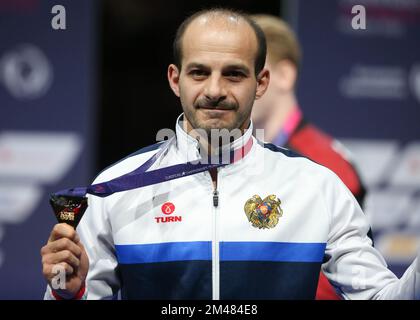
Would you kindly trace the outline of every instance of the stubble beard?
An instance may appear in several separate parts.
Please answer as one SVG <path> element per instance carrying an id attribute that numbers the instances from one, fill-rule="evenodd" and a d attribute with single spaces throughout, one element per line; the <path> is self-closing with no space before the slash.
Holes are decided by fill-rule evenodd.
<path id="1" fill-rule="evenodd" d="M 198 130 L 202 130 L 206 133 L 209 140 L 211 140 L 211 135 L 217 133 L 222 130 L 227 130 L 230 132 L 236 129 L 242 128 L 245 122 L 246 122 L 250 115 L 247 118 L 247 115 L 243 113 L 240 113 L 236 111 L 231 111 L 236 113 L 234 119 L 229 123 L 217 118 L 205 120 L 198 119 L 197 115 L 198 109 L 194 109 L 193 111 L 187 111 L 186 107 L 184 110 L 184 115 L 190 124 L 193 129 Z"/>

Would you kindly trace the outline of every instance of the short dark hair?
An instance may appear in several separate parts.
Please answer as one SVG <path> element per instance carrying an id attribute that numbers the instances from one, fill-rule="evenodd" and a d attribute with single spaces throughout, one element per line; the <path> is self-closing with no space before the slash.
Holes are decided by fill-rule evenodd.
<path id="1" fill-rule="evenodd" d="M 180 70 L 182 67 L 182 39 L 185 32 L 190 23 L 199 17 L 205 15 L 209 14 L 214 15 L 220 14 L 221 15 L 232 16 L 239 19 L 242 19 L 250 25 L 254 32 L 256 36 L 257 40 L 257 53 L 255 59 L 255 75 L 258 75 L 260 71 L 264 68 L 266 57 L 267 48 L 266 47 L 266 39 L 263 30 L 259 27 L 257 23 L 251 19 L 248 15 L 238 10 L 223 8 L 211 8 L 209 9 L 204 9 L 196 12 L 185 19 L 178 28 L 176 32 L 175 38 L 173 42 L 173 55 L 174 63 Z"/>

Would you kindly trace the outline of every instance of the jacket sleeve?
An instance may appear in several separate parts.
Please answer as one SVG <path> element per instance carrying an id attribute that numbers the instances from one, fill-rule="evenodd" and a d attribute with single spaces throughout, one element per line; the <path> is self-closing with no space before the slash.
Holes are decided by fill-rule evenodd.
<path id="1" fill-rule="evenodd" d="M 326 169 L 328 178 L 321 187 L 325 201 L 325 206 L 330 218 L 330 227 L 325 254 L 326 259 L 322 267 L 323 271 L 340 295 L 346 299 L 420 299 L 420 270 L 417 258 L 407 270 L 400 280 L 389 270 L 383 257 L 372 245 L 372 241 L 367 235 L 370 228 L 367 218 L 352 194 L 338 178 L 333 173 Z"/>
<path id="2" fill-rule="evenodd" d="M 86 292 L 82 299 L 116 299 L 120 287 L 120 283 L 117 272 L 117 262 L 110 223 L 106 209 L 106 199 L 88 195 L 88 207 L 77 228 L 77 231 L 86 250 L 89 260 L 89 269 L 86 281 Z M 55 300 L 49 285 L 43 298 L 49 300 Z"/>

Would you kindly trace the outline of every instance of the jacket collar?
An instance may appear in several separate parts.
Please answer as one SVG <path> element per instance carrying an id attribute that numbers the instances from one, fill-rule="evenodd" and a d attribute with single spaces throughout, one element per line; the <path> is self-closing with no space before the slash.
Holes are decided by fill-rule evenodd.
<path id="1" fill-rule="evenodd" d="M 192 161 L 197 160 L 201 158 L 200 152 L 200 148 L 198 140 L 186 132 L 183 127 L 183 113 L 177 118 L 176 125 L 176 142 L 177 152 L 184 161 Z M 232 142 L 226 145 L 221 147 L 221 154 L 232 154 L 231 161 L 236 162 L 240 160 L 246 156 L 249 152 L 252 147 L 253 143 L 252 135 L 253 129 L 253 125 L 251 120 L 249 127 L 246 130 L 243 135 L 236 139 Z"/>

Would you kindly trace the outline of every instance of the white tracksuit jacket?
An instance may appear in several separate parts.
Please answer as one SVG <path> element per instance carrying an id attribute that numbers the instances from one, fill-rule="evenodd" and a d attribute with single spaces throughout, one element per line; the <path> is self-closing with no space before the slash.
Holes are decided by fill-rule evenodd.
<path id="1" fill-rule="evenodd" d="M 387 268 L 385 261 L 367 236 L 370 227 L 366 217 L 351 193 L 332 171 L 288 150 L 260 142 L 252 137 L 252 126 L 229 146 L 234 149 L 252 145 L 248 153 L 240 160 L 218 169 L 218 201 L 214 202 L 215 192 L 209 171 L 141 188 L 117 193 L 105 198 L 89 196 L 89 206 L 77 230 L 87 251 L 90 263 L 85 296 L 89 299 L 108 299 L 117 297 L 119 291 L 123 299 L 314 299 L 320 268 L 344 299 L 420 299 L 420 269 L 416 259 L 400 280 Z M 269 195 L 275 195 L 281 202 L 282 215 L 273 228 L 256 228 L 248 219 L 244 209 L 245 202 L 257 194 L 263 199 Z M 178 117 L 175 137 L 165 153 L 155 162 L 151 169 L 161 168 L 200 158 L 196 141 L 181 128 Z M 96 179 L 94 183 L 107 181 L 132 171 L 144 163 L 162 147 L 162 142 L 142 149 L 105 170 Z M 45 299 L 54 299 L 48 286 Z"/>

